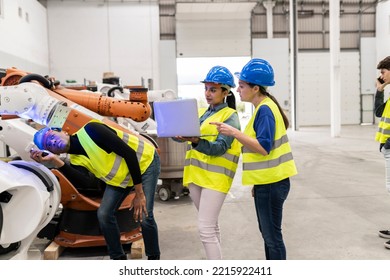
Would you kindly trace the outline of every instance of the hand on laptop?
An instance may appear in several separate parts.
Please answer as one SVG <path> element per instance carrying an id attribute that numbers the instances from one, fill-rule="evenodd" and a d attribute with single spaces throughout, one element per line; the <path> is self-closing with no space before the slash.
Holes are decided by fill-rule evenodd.
<path id="1" fill-rule="evenodd" d="M 177 141 L 182 142 L 186 142 L 188 141 L 194 143 L 198 143 L 200 139 L 200 137 L 188 137 L 178 136 L 174 136 L 176 137 L 172 137 Z"/>

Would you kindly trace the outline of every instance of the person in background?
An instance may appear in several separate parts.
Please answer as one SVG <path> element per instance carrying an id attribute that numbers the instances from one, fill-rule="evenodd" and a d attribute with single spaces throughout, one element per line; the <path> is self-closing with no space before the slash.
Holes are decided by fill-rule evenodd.
<path id="1" fill-rule="evenodd" d="M 218 222 L 219 215 L 226 196 L 232 185 L 233 180 L 237 167 L 240 154 L 240 147 L 238 142 L 232 137 L 219 134 L 215 126 L 209 124 L 209 122 L 217 121 L 229 124 L 239 130 L 240 124 L 237 112 L 235 109 L 235 98 L 230 89 L 235 87 L 234 78 L 230 71 L 226 67 L 220 66 L 214 66 L 210 70 L 202 82 L 205 86 L 205 98 L 210 107 L 199 109 L 199 119 L 201 126 L 201 137 L 186 137 L 176 136 L 174 140 L 183 142 L 188 140 L 188 146 L 185 158 L 183 177 L 183 185 L 188 187 L 190 192 L 190 196 L 198 212 L 198 226 L 199 234 L 205 250 L 207 259 L 214 260 L 222 259 L 220 230 Z"/>
<path id="2" fill-rule="evenodd" d="M 389 138 L 390 134 L 390 103 L 388 98 L 384 103 L 384 92 L 385 88 L 390 82 L 390 56 L 388 56 L 382 60 L 378 63 L 377 68 L 380 72 L 380 76 L 376 80 L 376 87 L 377 89 L 375 97 L 375 107 L 374 109 L 376 117 L 381 118 L 378 126 L 378 130 L 374 139 L 380 143 L 379 148 L 380 152 L 384 155 L 385 161 L 386 178 L 385 183 L 388 192 L 390 192 L 390 142 Z M 390 239 L 390 230 L 379 230 L 379 237 Z M 388 249 L 390 249 L 390 240 L 386 242 L 385 241 L 384 246 Z"/>
<path id="3" fill-rule="evenodd" d="M 260 231 L 264 240 L 265 256 L 267 260 L 286 260 L 286 248 L 283 240 L 282 229 L 282 223 L 283 205 L 289 193 L 290 187 L 290 177 L 296 175 L 297 171 L 286 131 L 289 126 L 288 119 L 274 97 L 267 91 L 267 87 L 275 85 L 273 68 L 267 61 L 257 58 L 253 58 L 245 65 L 240 73 L 235 73 L 239 80 L 237 90 L 243 102 L 251 102 L 256 109 L 243 132 L 225 123 L 217 122 L 213 123 L 217 128 L 219 133 L 233 137 L 239 141 L 242 145 L 243 166 L 242 181 L 244 185 L 253 185 L 252 192 Z"/>
<path id="4" fill-rule="evenodd" d="M 160 159 L 155 147 L 135 136 L 109 126 L 97 120 L 92 120 L 74 134 L 70 135 L 62 131 L 58 131 L 45 127 L 34 134 L 34 142 L 40 150 L 31 150 L 30 157 L 35 161 L 52 166 L 60 171 L 67 177 L 72 178 L 85 176 L 87 170 L 97 178 L 105 182 L 105 188 L 101 202 L 97 212 L 100 228 L 105 239 L 110 258 L 116 260 L 127 259 L 120 240 L 120 231 L 116 217 L 116 213 L 123 201 L 131 191 L 135 191 L 135 197 L 133 203 L 135 220 L 141 222 L 142 233 L 145 246 L 145 252 L 149 260 L 160 260 L 160 254 L 157 225 L 153 213 L 154 197 L 160 170 Z M 69 154 L 70 164 L 65 163 L 58 155 L 64 153 Z M 51 152 L 46 155 L 42 150 Z"/>

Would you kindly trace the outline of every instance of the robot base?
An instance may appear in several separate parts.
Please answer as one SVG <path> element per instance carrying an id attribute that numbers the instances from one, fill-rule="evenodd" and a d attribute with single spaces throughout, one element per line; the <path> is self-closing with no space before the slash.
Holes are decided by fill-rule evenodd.
<path id="1" fill-rule="evenodd" d="M 100 204 L 100 198 L 87 197 L 79 192 L 63 174 L 54 168 L 52 172 L 57 178 L 61 186 L 61 201 L 63 208 L 57 222 L 53 221 L 45 230 L 41 231 L 41 237 L 47 238 L 54 241 L 59 245 L 65 247 L 82 247 L 105 246 L 106 244 L 99 227 L 97 216 L 97 210 Z M 129 244 L 142 238 L 140 224 L 134 221 L 133 216 L 134 209 L 130 209 L 131 202 L 134 198 L 135 194 L 131 193 L 123 202 L 117 213 L 118 224 L 121 230 L 121 240 L 122 244 Z"/>
<path id="2" fill-rule="evenodd" d="M 59 234 L 53 239 L 57 244 L 64 247 L 82 247 L 105 246 L 106 244 L 101 232 L 100 231 L 96 211 L 82 211 L 66 208 L 61 215 L 59 227 L 60 231 Z M 121 230 L 121 240 L 122 244 L 128 244 L 136 241 L 142 239 L 141 229 L 139 223 L 134 222 L 133 217 L 133 210 L 124 209 L 119 211 L 117 214 L 118 223 Z"/>
<path id="3" fill-rule="evenodd" d="M 105 246 L 106 244 L 103 236 L 82 235 L 64 232 L 62 231 L 55 237 L 54 242 L 63 247 L 75 248 L 80 247 L 94 247 Z M 131 231 L 121 234 L 121 244 L 130 244 L 142 239 L 141 228 L 137 228 Z"/>

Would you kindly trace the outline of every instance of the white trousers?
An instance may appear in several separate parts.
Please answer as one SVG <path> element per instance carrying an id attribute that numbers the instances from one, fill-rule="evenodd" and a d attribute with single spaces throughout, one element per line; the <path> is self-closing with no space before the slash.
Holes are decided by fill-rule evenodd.
<path id="1" fill-rule="evenodd" d="M 190 196 L 198 212 L 198 231 L 205 250 L 207 259 L 212 260 L 217 260 L 222 259 L 221 248 L 220 243 L 221 245 L 220 231 L 218 223 L 218 217 L 226 196 L 226 194 L 224 193 L 204 188 L 194 184 L 189 184 Z"/>
<path id="2" fill-rule="evenodd" d="M 385 185 L 388 192 L 390 193 L 390 149 L 385 149 L 383 146 L 381 150 L 381 151 L 384 156 L 385 162 L 385 170 L 386 178 Z"/>

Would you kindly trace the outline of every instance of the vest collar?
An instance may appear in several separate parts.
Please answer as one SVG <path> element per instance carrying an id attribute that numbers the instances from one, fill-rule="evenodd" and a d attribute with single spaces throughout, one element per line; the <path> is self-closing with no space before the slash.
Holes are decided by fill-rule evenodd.
<path id="1" fill-rule="evenodd" d="M 78 138 L 76 134 L 75 135 L 71 135 L 69 139 L 70 143 L 70 145 L 68 153 L 71 154 L 78 154 L 87 155 Z"/>

